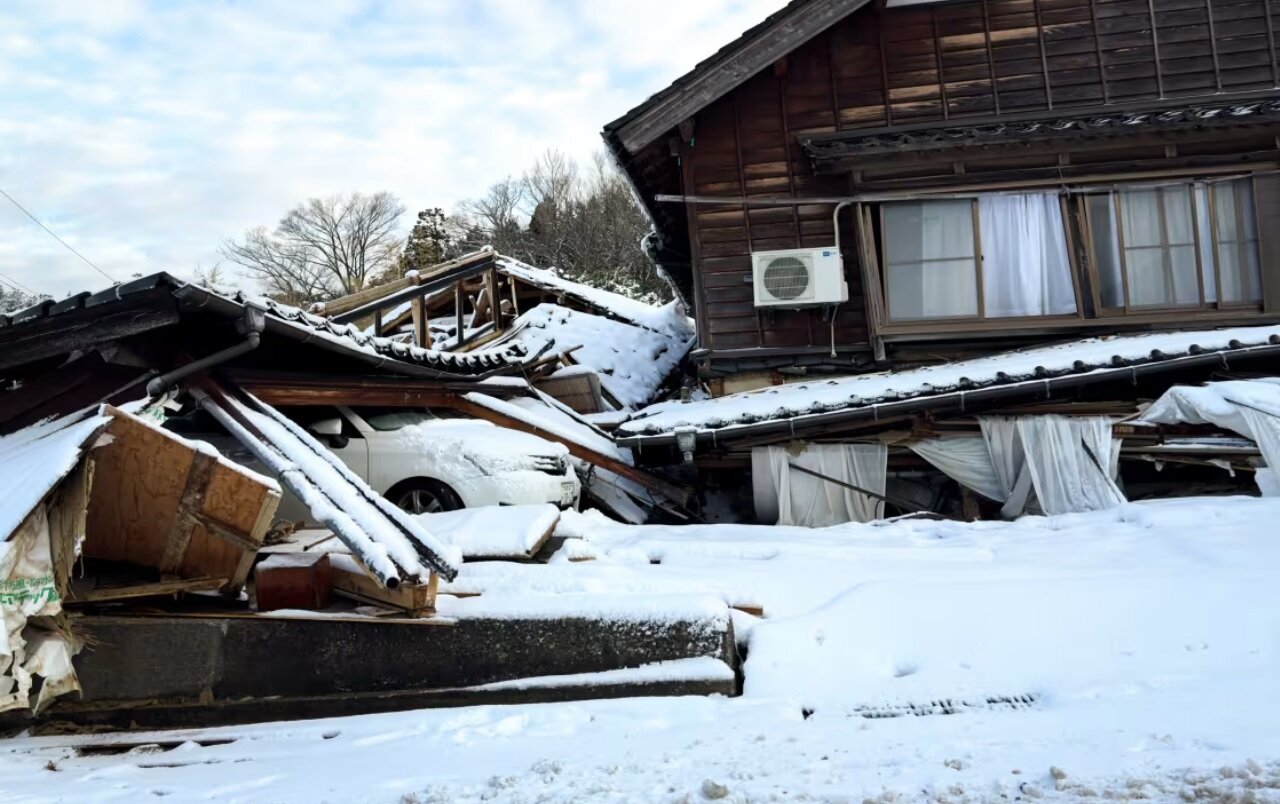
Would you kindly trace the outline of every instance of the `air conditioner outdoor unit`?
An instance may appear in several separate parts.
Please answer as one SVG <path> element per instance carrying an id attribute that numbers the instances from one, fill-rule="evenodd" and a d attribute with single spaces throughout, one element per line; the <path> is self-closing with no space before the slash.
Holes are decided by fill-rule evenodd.
<path id="1" fill-rule="evenodd" d="M 755 307 L 799 307 L 815 305 L 844 303 L 848 301 L 848 290 L 840 254 L 835 247 L 757 252 L 752 254 Z"/>

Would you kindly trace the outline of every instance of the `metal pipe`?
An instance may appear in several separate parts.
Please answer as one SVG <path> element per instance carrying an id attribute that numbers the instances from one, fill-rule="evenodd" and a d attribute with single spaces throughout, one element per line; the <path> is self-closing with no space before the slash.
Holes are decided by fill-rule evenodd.
<path id="1" fill-rule="evenodd" d="M 243 325 L 248 331 L 242 342 L 193 361 L 176 369 L 153 378 L 147 383 L 147 392 L 150 397 L 159 397 L 182 380 L 254 350 L 260 345 L 262 329 L 265 325 L 265 312 L 256 308 L 246 307 Z"/>

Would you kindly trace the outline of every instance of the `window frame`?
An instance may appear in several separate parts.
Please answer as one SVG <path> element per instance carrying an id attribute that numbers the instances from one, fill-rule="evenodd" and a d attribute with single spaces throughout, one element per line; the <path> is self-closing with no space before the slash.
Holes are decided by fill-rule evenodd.
<path id="1" fill-rule="evenodd" d="M 978 211 L 978 200 L 975 196 L 970 198 L 932 199 L 920 199 L 881 203 L 878 212 L 880 230 L 882 234 L 880 261 L 885 299 L 885 317 L 890 325 L 910 326 L 922 323 L 945 322 L 969 322 L 986 320 L 983 293 L 983 268 L 982 249 Z M 973 234 L 973 244 L 974 254 L 970 257 L 952 257 L 940 259 L 898 262 L 898 265 L 922 265 L 928 262 L 959 262 L 971 258 L 974 268 L 975 294 L 977 310 L 975 315 L 929 317 L 898 319 L 893 319 L 889 272 L 892 267 L 887 233 L 886 210 L 895 203 L 927 203 L 947 200 L 969 200 L 970 218 Z"/>
<path id="2" fill-rule="evenodd" d="M 1213 325 L 1220 322 L 1280 320 L 1280 262 L 1275 259 L 1280 237 L 1263 230 L 1262 218 L 1277 194 L 1276 182 L 1266 182 L 1268 173 L 1246 168 L 1238 172 L 1216 171 L 1136 179 L 1124 184 L 1111 180 L 1083 181 L 1075 184 L 993 185 L 977 190 L 940 191 L 932 198 L 926 190 L 911 197 L 870 199 L 859 204 L 866 214 L 855 223 L 868 250 L 862 272 L 869 304 L 877 309 L 869 325 L 873 338 L 912 340 L 956 333 L 1063 332 L 1111 327 L 1123 321 L 1133 325 L 1167 326 L 1170 322 L 1184 321 L 1191 325 Z M 886 205 L 901 201 L 972 199 L 974 221 L 977 226 L 976 199 L 989 192 L 1058 192 L 1076 301 L 1076 314 L 987 318 L 980 233 L 975 233 L 977 295 L 982 317 L 973 316 L 895 320 L 890 315 L 887 259 L 892 246 L 886 242 L 884 212 Z M 1147 305 L 1119 308 L 1103 306 L 1094 230 L 1096 226 L 1086 198 L 1127 190 L 1169 185 L 1175 183 L 1190 187 L 1199 304 L 1177 306 Z M 1217 271 L 1219 243 L 1246 243 L 1254 248 L 1260 271 L 1260 299 L 1246 302 L 1222 302 L 1222 275 Z M 1254 205 L 1255 240 L 1221 242 L 1218 237 L 1216 202 L 1219 185 L 1248 180 Z M 1215 242 L 1201 246 L 1201 215 L 1194 187 L 1198 184 L 1205 188 L 1210 218 L 1208 228 Z M 1205 249 L 1213 248 L 1215 302 L 1205 302 Z M 1120 280 L 1127 300 L 1128 290 L 1127 267 Z M 1122 223 L 1113 215 L 1113 227 Z"/>
<path id="3" fill-rule="evenodd" d="M 1238 245 L 1253 242 L 1261 265 L 1261 223 L 1258 217 L 1255 188 L 1252 174 L 1211 180 L 1188 179 L 1154 185 L 1133 185 L 1125 187 L 1083 188 L 1071 192 L 1084 225 L 1080 233 L 1089 259 L 1088 272 L 1097 319 L 1113 319 L 1121 317 L 1211 311 L 1245 312 L 1262 309 L 1262 300 L 1223 302 L 1219 249 L 1220 242 L 1217 222 L 1217 185 L 1241 181 L 1249 181 L 1249 193 L 1255 195 L 1254 217 L 1259 236 L 1256 240 L 1224 241 Z M 1167 280 L 1172 281 L 1171 253 L 1173 248 L 1191 246 L 1195 253 L 1197 303 L 1137 305 L 1131 301 L 1128 249 L 1125 243 L 1121 195 L 1126 192 L 1140 191 L 1148 187 L 1162 193 L 1159 209 L 1163 243 L 1159 246 L 1136 246 L 1132 248 L 1161 248 L 1165 255 L 1163 268 Z M 1119 259 L 1123 307 L 1106 307 L 1101 296 L 1101 277 L 1095 228 L 1095 217 L 1089 203 L 1089 197 L 1109 197 Z M 1189 206 L 1193 242 L 1189 244 L 1168 244 L 1168 224 L 1163 192 L 1172 187 L 1186 188 Z M 1206 246 L 1210 248 L 1213 259 L 1215 300 L 1206 300 L 1204 254 Z M 1209 244 L 1202 243 L 1200 213 L 1196 192 L 1200 187 L 1204 190 L 1208 215 Z M 1243 220 L 1243 209 L 1238 197 L 1233 193 L 1237 219 Z"/>

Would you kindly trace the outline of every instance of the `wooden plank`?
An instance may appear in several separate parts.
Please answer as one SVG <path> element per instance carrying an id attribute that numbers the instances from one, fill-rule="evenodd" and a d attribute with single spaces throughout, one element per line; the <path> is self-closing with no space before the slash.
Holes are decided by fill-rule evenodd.
<path id="1" fill-rule="evenodd" d="M 222 588 L 229 582 L 228 578 L 203 577 L 205 578 L 181 579 L 116 587 L 99 588 L 86 591 L 77 591 L 73 582 L 72 587 L 72 597 L 64 601 L 69 604 L 106 602 L 126 599 L 172 595 L 184 592 L 211 591 Z"/>
<path id="2" fill-rule="evenodd" d="M 414 284 L 410 279 L 406 277 L 374 287 L 365 289 L 346 296 L 320 303 L 316 307 L 317 314 L 329 317 L 341 315 L 396 292 L 407 288 Z"/>
<path id="3" fill-rule="evenodd" d="M 201 452 L 195 456 L 188 473 L 187 478 L 159 568 L 162 574 L 171 574 L 176 572 L 188 547 L 198 511 L 203 500 L 217 460 L 211 455 Z"/>
<path id="4" fill-rule="evenodd" d="M 360 602 L 383 606 L 402 611 L 412 617 L 431 616 L 435 611 L 435 602 L 438 586 L 438 576 L 433 572 L 428 583 L 419 585 L 400 584 L 396 589 L 387 589 L 361 570 L 356 570 L 331 555 L 330 569 L 333 591 L 340 595 Z"/>

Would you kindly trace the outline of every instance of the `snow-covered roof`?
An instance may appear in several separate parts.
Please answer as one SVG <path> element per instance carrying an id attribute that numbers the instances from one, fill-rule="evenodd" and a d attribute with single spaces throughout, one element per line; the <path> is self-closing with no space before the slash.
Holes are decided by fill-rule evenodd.
<path id="1" fill-rule="evenodd" d="M 41 501 L 78 463 L 90 440 L 110 422 L 109 417 L 99 414 L 87 416 L 77 414 L 53 421 L 41 422 L 0 438 L 0 544 L 16 530 Z"/>
<path id="2" fill-rule="evenodd" d="M 508 257 L 500 256 L 497 261 L 499 270 L 529 284 L 574 300 L 610 317 L 665 334 L 675 339 L 688 340 L 694 336 L 693 322 L 679 310 L 676 303 L 656 306 L 609 291 L 566 279 L 553 268 L 537 268 Z"/>
<path id="3" fill-rule="evenodd" d="M 129 310 L 146 306 L 157 309 L 155 326 L 169 324 L 158 311 L 178 300 L 178 313 L 204 312 L 233 317 L 243 316 L 246 307 L 252 306 L 266 311 L 266 332 L 309 343 L 371 363 L 387 372 L 413 375 L 444 374 L 459 376 L 480 376 L 520 365 L 526 356 L 519 344 L 461 354 L 422 348 L 366 334 L 354 326 L 339 324 L 288 305 L 233 289 L 209 289 L 193 285 L 162 272 L 93 293 L 83 292 L 58 301 L 47 300 L 28 308 L 0 316 L 0 339 L 20 340 L 26 337 L 27 327 L 44 327 L 46 322 L 64 322 L 69 329 L 81 317 L 97 320 L 103 316 L 95 309 L 113 304 Z"/>
<path id="4" fill-rule="evenodd" d="M 649 407 L 619 428 L 620 443 L 640 442 L 649 437 L 670 438 L 677 428 L 693 427 L 699 434 L 721 437 L 764 423 L 789 422 L 795 426 L 833 413 L 861 409 L 889 414 L 883 406 L 905 407 L 944 395 L 973 394 L 976 402 L 984 389 L 1010 389 L 1017 385 L 1051 383 L 1079 375 L 1130 372 L 1154 363 L 1172 367 L 1189 358 L 1280 346 L 1280 325 L 1213 330 L 1115 335 L 1008 352 L 936 366 L 796 383 L 690 403 L 666 402 Z"/>
<path id="5" fill-rule="evenodd" d="M 338 324 L 331 320 L 270 299 L 238 291 L 230 295 L 188 285 L 176 292 L 181 298 L 205 293 L 242 307 L 252 305 L 266 310 L 272 321 L 278 322 L 310 338 L 320 338 L 337 347 L 371 356 L 429 368 L 439 372 L 466 375 L 479 375 L 520 364 L 527 354 L 519 344 L 460 353 L 425 348 L 384 337 L 374 337 L 353 324 Z"/>
<path id="6" fill-rule="evenodd" d="M 594 371 L 609 394 L 627 409 L 639 408 L 651 401 L 672 372 L 678 367 L 692 345 L 692 338 L 676 338 L 664 331 L 638 326 L 586 312 L 577 311 L 553 304 L 541 304 L 524 313 L 516 322 L 511 333 L 502 343 L 519 343 L 527 353 L 561 352 L 574 347 L 581 347 L 573 353 L 573 360 L 583 368 Z"/>

